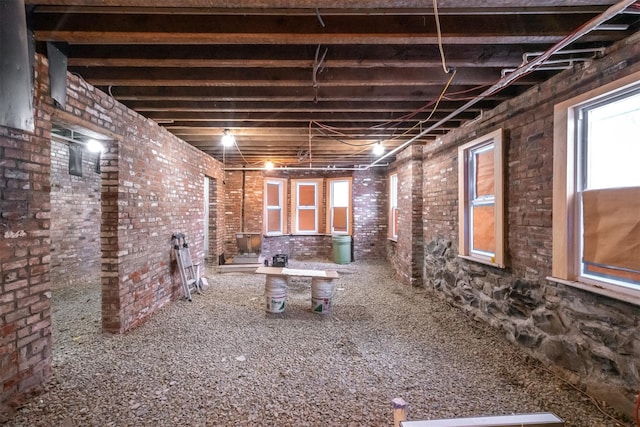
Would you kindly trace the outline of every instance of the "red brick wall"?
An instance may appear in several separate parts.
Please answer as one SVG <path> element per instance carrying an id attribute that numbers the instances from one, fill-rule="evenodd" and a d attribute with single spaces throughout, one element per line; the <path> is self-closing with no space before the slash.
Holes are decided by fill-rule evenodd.
<path id="1" fill-rule="evenodd" d="M 50 242 L 51 121 L 88 128 L 113 138 L 103 156 L 101 180 L 102 187 L 100 233 L 103 330 L 113 332 L 124 332 L 138 325 L 171 300 L 181 297 L 179 280 L 170 243 L 172 233 L 178 231 L 188 234 L 193 261 L 202 261 L 204 252 L 204 175 L 210 176 L 221 184 L 223 176 L 221 163 L 176 138 L 154 123 L 138 115 L 73 75 L 68 75 L 67 105 L 64 111 L 55 108 L 50 98 L 46 60 L 36 56 L 35 98 L 36 128 L 34 133 L 0 127 L 1 215 L 3 237 L 0 241 L 0 329 L 2 336 L 0 351 L 1 406 L 42 384 L 51 373 Z M 215 212 L 217 236 L 212 236 L 214 254 L 222 253 L 224 234 L 224 192 L 218 191 Z"/>
<path id="2" fill-rule="evenodd" d="M 80 285 L 99 281 L 101 268 L 100 235 L 101 207 L 101 176 L 96 171 L 96 162 L 98 155 L 83 148 L 82 177 L 69 174 L 69 155 L 68 142 L 51 141 L 51 278 L 52 286 Z"/>
<path id="3" fill-rule="evenodd" d="M 237 253 L 236 233 L 244 232 L 251 233 L 262 233 L 262 208 L 263 174 L 259 171 L 227 171 L 225 174 L 225 183 L 224 188 L 226 196 L 225 200 L 226 206 L 225 212 L 226 222 L 225 245 L 224 249 L 226 258 L 233 258 Z"/>
<path id="4" fill-rule="evenodd" d="M 423 243 L 422 208 L 423 172 L 422 146 L 413 145 L 399 153 L 396 160 L 391 166 L 396 172 L 398 176 L 398 190 L 399 228 L 397 242 L 389 241 L 387 246 L 390 261 L 399 277 L 407 284 L 415 285 L 421 283 L 424 258 Z"/>
<path id="5" fill-rule="evenodd" d="M 366 171 L 340 171 L 332 172 L 313 170 L 309 171 L 299 170 L 287 172 L 277 171 L 269 172 L 268 177 L 294 179 L 352 177 L 354 222 L 353 227 L 353 259 L 379 259 L 385 256 L 383 251 L 386 233 L 385 201 L 386 177 L 383 171 L 377 169 Z M 230 258 L 236 255 L 237 249 L 235 234 L 240 231 L 262 233 L 263 209 L 263 186 L 265 173 L 261 171 L 226 171 L 225 176 L 225 192 L 227 196 L 227 203 L 225 213 L 226 218 L 225 257 Z M 305 259 L 316 258 L 333 259 L 332 242 L 331 236 L 322 234 L 311 236 L 289 235 L 262 237 L 262 254 L 270 261 L 275 254 L 286 254 L 292 259 Z M 287 210 L 290 206 L 291 184 L 289 181 L 287 192 Z M 320 220 L 320 230 L 326 230 L 326 218 L 323 214 Z M 291 229 L 290 212 L 287 212 L 287 230 Z M 324 203 L 326 204 L 327 190 L 326 183 L 323 191 Z"/>
<path id="6" fill-rule="evenodd" d="M 353 176 L 354 229 L 353 240 L 353 252 L 355 260 L 379 260 L 387 257 L 385 250 L 387 239 L 387 211 L 388 207 L 387 186 L 387 172 L 385 168 L 372 168 L 366 171 L 354 171 Z"/>
<path id="7" fill-rule="evenodd" d="M 17 399 L 43 383 L 51 375 L 51 304 L 50 281 L 50 145 L 49 118 L 51 109 L 48 97 L 48 76 L 42 64 L 38 62 L 35 86 L 34 107 L 36 111 L 35 133 L 0 127 L 0 321 L 0 382 L 0 414 L 7 409 L 3 406 Z"/>

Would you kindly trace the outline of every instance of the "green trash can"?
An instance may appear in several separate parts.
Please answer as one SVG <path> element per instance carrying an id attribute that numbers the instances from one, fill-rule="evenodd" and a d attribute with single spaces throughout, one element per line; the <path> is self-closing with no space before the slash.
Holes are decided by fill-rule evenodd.
<path id="1" fill-rule="evenodd" d="M 351 235 L 333 235 L 333 248 L 334 262 L 337 264 L 347 264 L 351 262 Z"/>

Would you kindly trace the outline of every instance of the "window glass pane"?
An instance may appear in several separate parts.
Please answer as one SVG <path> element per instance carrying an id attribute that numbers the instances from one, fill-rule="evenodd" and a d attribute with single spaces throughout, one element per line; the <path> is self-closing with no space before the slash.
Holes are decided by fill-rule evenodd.
<path id="1" fill-rule="evenodd" d="M 632 282 L 640 283 L 640 272 L 637 272 L 621 270 L 590 264 L 585 263 L 585 273 L 590 274 L 597 276 L 601 276 L 617 280 L 628 282 Z"/>
<path id="2" fill-rule="evenodd" d="M 640 127 L 640 92 L 634 95 L 587 110 L 587 123 L 586 175 L 587 181 L 583 188 L 594 189 L 633 186 L 640 186 L 640 168 L 638 160 L 640 156 L 640 139 L 637 134 Z"/>
<path id="3" fill-rule="evenodd" d="M 476 192 L 475 197 L 480 197 L 494 194 L 494 151 L 492 146 L 490 149 L 485 149 L 474 153 L 475 169 L 475 188 Z"/>
<path id="4" fill-rule="evenodd" d="M 604 282 L 616 283 L 621 282 L 640 284 L 640 253 L 637 249 L 640 245 L 640 170 L 638 163 L 640 156 L 640 140 L 637 133 L 640 128 L 640 91 L 617 98 L 610 97 L 596 105 L 583 109 L 582 134 L 579 141 L 579 150 L 582 159 L 578 185 L 582 197 L 577 200 L 581 214 L 581 257 L 578 261 L 581 266 L 581 275 Z"/>
<path id="5" fill-rule="evenodd" d="M 495 226 L 494 205 L 480 205 L 472 207 L 472 251 L 479 251 L 493 254 L 495 251 Z"/>
<path id="6" fill-rule="evenodd" d="M 349 207 L 349 181 L 332 181 L 332 206 L 337 207 Z"/>
<path id="7" fill-rule="evenodd" d="M 271 183 L 267 183 L 267 206 L 280 206 L 280 188 L 279 184 Z"/>
<path id="8" fill-rule="evenodd" d="M 315 210 L 309 209 L 302 209 L 298 211 L 298 231 L 315 231 Z"/>
<path id="9" fill-rule="evenodd" d="M 398 235 L 399 225 L 399 210 L 396 208 L 394 208 L 393 211 L 393 230 L 392 232 L 393 236 L 397 236 Z"/>
<path id="10" fill-rule="evenodd" d="M 267 232 L 281 232 L 281 209 L 271 209 L 267 211 L 268 222 L 267 223 Z"/>
<path id="11" fill-rule="evenodd" d="M 347 232 L 347 214 L 348 208 L 344 207 L 333 207 L 333 231 L 340 232 Z"/>
<path id="12" fill-rule="evenodd" d="M 315 185 L 311 184 L 300 184 L 298 187 L 298 206 L 315 206 L 316 202 L 315 195 Z"/>
<path id="13" fill-rule="evenodd" d="M 398 183 L 396 174 L 395 174 L 391 176 L 390 183 L 390 203 L 392 207 L 397 207 L 397 187 Z"/>

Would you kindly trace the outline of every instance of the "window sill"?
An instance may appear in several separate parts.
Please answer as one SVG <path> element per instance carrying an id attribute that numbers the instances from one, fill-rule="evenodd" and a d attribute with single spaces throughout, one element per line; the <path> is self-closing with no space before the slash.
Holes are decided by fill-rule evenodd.
<path id="1" fill-rule="evenodd" d="M 640 306 L 640 290 L 637 290 L 612 284 L 600 284 L 579 282 L 548 276 L 546 280 L 587 291 L 632 304 Z"/>
<path id="2" fill-rule="evenodd" d="M 386 239 L 390 241 L 390 242 L 397 243 L 398 239 L 397 238 L 393 238 L 389 237 Z"/>
<path id="3" fill-rule="evenodd" d="M 504 269 L 507 267 L 503 264 L 501 264 L 493 262 L 488 259 L 485 259 L 471 256 L 463 255 L 458 255 L 458 258 L 461 258 L 470 261 L 476 262 L 482 264 L 491 266 L 502 269 Z"/>

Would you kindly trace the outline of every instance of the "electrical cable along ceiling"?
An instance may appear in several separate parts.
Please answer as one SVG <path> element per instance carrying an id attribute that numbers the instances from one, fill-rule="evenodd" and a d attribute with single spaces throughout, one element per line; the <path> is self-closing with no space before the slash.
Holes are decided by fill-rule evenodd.
<path id="1" fill-rule="evenodd" d="M 605 47 L 638 31 L 640 19 L 640 2 L 628 1 L 488 0 L 470 7 L 467 0 L 432 1 L 403 0 L 301 1 L 220 1 L 185 0 L 179 3 L 166 0 L 25 0 L 38 51 L 46 52 L 45 42 L 64 44 L 69 70 L 139 113 L 151 119 L 190 144 L 222 161 L 229 167 L 261 168 L 269 160 L 277 167 L 357 168 L 390 163 L 398 149 L 409 144 L 424 144 L 480 116 L 485 111 L 562 71 L 602 55 Z M 225 129 L 235 137 L 234 145 L 225 148 L 220 142 Z M 373 147 L 383 148 L 385 154 L 375 154 Z"/>

